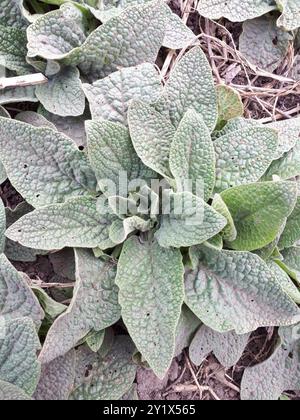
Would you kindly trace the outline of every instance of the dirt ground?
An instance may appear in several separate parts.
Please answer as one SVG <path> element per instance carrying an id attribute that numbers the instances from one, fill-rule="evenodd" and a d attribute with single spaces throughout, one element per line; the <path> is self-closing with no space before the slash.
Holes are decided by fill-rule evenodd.
<path id="1" fill-rule="evenodd" d="M 170 4 L 175 12 L 186 20 L 188 25 L 199 38 L 200 42 L 210 61 L 217 83 L 224 82 L 237 88 L 242 96 L 246 111 L 246 116 L 267 121 L 295 116 L 300 114 L 300 98 L 299 85 L 260 75 L 256 73 L 236 52 L 238 37 L 241 32 L 241 25 L 222 20 L 222 26 L 203 20 L 193 9 L 194 1 L 186 1 L 172 0 Z M 201 366 L 194 366 L 190 361 L 186 351 L 173 361 L 170 371 L 163 381 L 158 380 L 150 370 L 140 367 L 137 376 L 137 389 L 140 400 L 240 400 L 240 384 L 244 369 L 265 360 L 272 353 L 277 333 L 276 329 L 261 329 L 253 333 L 243 357 L 235 367 L 226 372 L 213 355 L 209 356 Z M 73 279 L 68 278 L 68 270 L 56 260 L 47 256 L 40 256 L 35 263 L 15 263 L 16 269 L 26 272 L 33 282 L 40 285 L 65 303 L 69 302 L 70 288 L 47 288 L 48 283 L 70 283 Z M 16 191 L 10 186 L 9 182 L 5 182 L 0 188 L 0 195 L 6 206 L 13 208 L 23 200 Z M 178 54 L 175 50 L 170 52 L 163 50 L 157 62 L 167 79 L 170 70 L 175 62 Z M 291 73 L 296 52 L 291 50 L 282 64 L 277 71 L 277 75 L 287 76 Z M 292 399 L 300 399 L 300 394 L 290 393 L 285 394 Z M 266 88 L 266 95 L 260 95 L 261 88 Z M 268 93 L 268 89 L 278 90 L 276 94 Z M 225 42 L 229 47 L 225 47 L 219 41 Z"/>

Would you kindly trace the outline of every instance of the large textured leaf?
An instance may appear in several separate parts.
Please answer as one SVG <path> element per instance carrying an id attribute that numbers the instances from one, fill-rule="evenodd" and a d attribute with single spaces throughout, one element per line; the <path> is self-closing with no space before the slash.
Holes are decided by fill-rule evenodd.
<path id="1" fill-rule="evenodd" d="M 181 193 L 170 193 L 169 197 L 170 205 L 166 209 L 168 212 L 162 216 L 160 228 L 155 235 L 160 245 L 164 247 L 173 247 L 177 248 L 190 246 L 200 244 L 211 238 L 220 232 L 227 225 L 227 220 L 222 215 L 218 213 L 210 206 L 205 203 L 202 199 L 187 192 Z"/>
<path id="2" fill-rule="evenodd" d="M 284 391 L 300 390 L 300 335 L 299 324 L 289 328 L 281 328 L 279 331 L 280 341 L 272 356 L 264 362 L 253 367 L 246 368 L 242 381 L 241 388 L 241 396 L 242 400 L 278 400 L 281 395 Z"/>
<path id="3" fill-rule="evenodd" d="M 65 355 L 58 358 L 47 364 L 42 364 L 41 376 L 38 384 L 33 396 L 35 400 L 68 400 L 68 399 L 73 387 L 75 378 L 75 351 L 72 350 Z"/>
<path id="4" fill-rule="evenodd" d="M 170 166 L 171 172 L 175 179 L 178 191 L 183 191 L 186 187 L 185 182 L 191 181 L 191 187 L 190 192 L 201 197 L 206 203 L 211 196 L 215 183 L 215 153 L 209 130 L 205 124 L 201 115 L 190 109 L 184 116 L 179 125 L 171 145 L 170 152 Z"/>
<path id="5" fill-rule="evenodd" d="M 195 365 L 200 366 L 208 355 L 212 352 L 221 364 L 223 366 L 228 369 L 237 364 L 241 357 L 247 345 L 250 336 L 249 332 L 248 334 L 238 335 L 233 331 L 225 333 L 219 333 L 206 326 L 201 326 L 195 336 L 189 348 L 189 355 L 191 360 Z"/>
<path id="6" fill-rule="evenodd" d="M 38 110 L 39 114 L 43 116 L 51 123 L 55 126 L 58 131 L 73 139 L 78 146 L 86 146 L 86 137 L 84 124 L 86 120 L 90 118 L 90 114 L 86 111 L 82 116 L 76 117 L 61 117 L 57 115 L 48 112 L 44 107 L 40 106 Z"/>
<path id="7" fill-rule="evenodd" d="M 276 8 L 275 2 L 271 0 L 243 0 L 243 3 L 239 0 L 200 0 L 198 7 L 199 13 L 204 16 L 211 19 L 218 19 L 224 17 L 234 22 L 240 22 L 254 18 L 265 14 Z"/>
<path id="8" fill-rule="evenodd" d="M 8 88 L 0 91 L 0 104 L 7 104 L 23 102 L 38 102 L 38 100 L 35 94 L 35 87 L 33 86 L 26 86 L 22 87 Z"/>
<path id="9" fill-rule="evenodd" d="M 46 110 L 54 114 L 65 117 L 66 116 L 79 116 L 83 114 L 85 107 L 85 96 L 81 84 L 79 72 L 77 68 L 70 67 L 66 67 L 59 73 L 50 78 L 47 83 L 36 87 L 36 95 L 39 100 Z"/>
<path id="10" fill-rule="evenodd" d="M 20 2 L 20 0 L 1 0 L 0 3 L 0 24 L 6 26 L 20 28 L 24 29 L 27 25 L 26 19 L 22 16 Z"/>
<path id="11" fill-rule="evenodd" d="M 291 34 L 281 29 L 276 26 L 276 17 L 267 15 L 252 20 L 246 21 L 243 25 L 243 32 L 239 40 L 239 50 L 250 62 L 267 71 L 273 72 L 283 60 L 288 52 L 289 45 L 293 38 Z"/>
<path id="12" fill-rule="evenodd" d="M 298 29 L 300 26 L 300 5 L 298 0 L 275 0 L 277 4 L 279 9 L 282 11 L 282 15 L 278 18 L 277 24 L 285 29 L 285 30 L 290 31 Z"/>
<path id="13" fill-rule="evenodd" d="M 30 396 L 26 393 L 20 388 L 10 383 L 0 380 L 0 400 L 3 401 L 18 401 L 31 400 Z"/>
<path id="14" fill-rule="evenodd" d="M 66 202 L 67 203 L 53 205 L 36 210 L 21 218 L 7 230 L 6 234 L 8 238 L 25 246 L 36 249 L 50 250 L 61 249 L 65 247 L 79 247 L 90 248 L 99 247 L 104 249 L 112 247 L 114 245 L 109 239 L 108 229 L 115 217 L 108 214 L 104 215 L 97 212 L 97 200 L 92 198 L 84 197 L 80 197 Z"/>
<path id="15" fill-rule="evenodd" d="M 221 233 L 222 237 L 226 240 L 230 241 L 234 241 L 236 239 L 237 235 L 237 231 L 234 222 L 227 206 L 220 195 L 219 194 L 215 194 L 213 199 L 212 204 L 213 209 L 226 218 L 227 222 L 227 224 Z"/>
<path id="16" fill-rule="evenodd" d="M 90 79 L 95 80 L 106 76 L 112 72 L 117 70 L 121 67 L 131 67 L 146 62 L 154 62 L 156 58 L 163 41 L 165 31 L 167 14 L 167 6 L 161 1 L 154 0 L 143 5 L 135 5 L 126 9 L 118 16 L 111 19 L 92 32 L 83 45 L 72 53 L 69 58 L 69 62 L 81 62 L 80 67 L 84 74 L 88 74 Z"/>
<path id="17" fill-rule="evenodd" d="M 107 330 L 103 330 L 101 331 L 92 331 L 88 336 L 86 340 L 86 342 L 88 346 L 92 351 L 96 353 L 99 351 L 103 344 L 105 340 L 105 335 Z"/>
<path id="18" fill-rule="evenodd" d="M 0 160 L 0 185 L 7 179 L 7 175 L 4 167 L 2 163 L 1 162 Z"/>
<path id="19" fill-rule="evenodd" d="M 27 201 L 35 207 L 40 207 L 49 204 L 65 201 L 69 198 L 88 194 L 96 189 L 96 180 L 85 156 L 68 137 L 51 129 L 34 127 L 24 123 L 0 117 L 0 136 L 1 158 L 11 182 Z"/>
<path id="20" fill-rule="evenodd" d="M 137 231 L 145 232 L 150 231 L 152 227 L 153 229 L 154 223 L 152 220 L 146 220 L 138 216 L 133 216 L 127 218 L 123 220 L 117 220 L 111 225 L 110 232 L 110 238 L 115 244 L 119 244 L 123 243 L 132 232 Z"/>
<path id="21" fill-rule="evenodd" d="M 269 261 L 267 262 L 268 266 L 273 273 L 276 278 L 277 282 L 280 284 L 283 289 L 292 300 L 298 304 L 300 304 L 300 292 L 299 290 L 293 282 L 285 271 L 274 261 Z"/>
<path id="22" fill-rule="evenodd" d="M 155 102 L 158 98 L 161 92 L 161 84 L 159 76 L 155 67 L 149 63 L 144 63 L 138 66 L 120 69 L 119 71 L 113 73 L 101 80 L 97 81 L 92 84 L 83 84 L 83 89 L 89 102 L 92 116 L 93 119 L 103 119 L 121 123 L 127 126 L 127 115 L 128 105 L 131 100 L 140 100 L 147 103 Z"/>
<path id="23" fill-rule="evenodd" d="M 80 46 L 85 41 L 86 37 L 84 31 L 83 16 L 80 10 L 75 5 L 69 4 L 64 4 L 57 10 L 47 13 L 36 19 L 34 23 L 27 28 L 28 47 L 28 56 L 33 57 L 38 56 L 47 59 L 62 59 L 68 55 L 73 49 Z"/>
<path id="24" fill-rule="evenodd" d="M 279 176 L 281 179 L 286 180 L 300 175 L 300 141 L 297 141 L 295 147 L 288 152 L 284 154 L 282 158 L 275 160 L 265 174 L 264 179 L 268 180 L 272 180 L 272 176 Z"/>
<path id="25" fill-rule="evenodd" d="M 37 127 L 46 127 L 51 128 L 56 131 L 56 127 L 42 115 L 33 111 L 23 111 L 16 115 L 15 119 L 34 126 Z"/>
<path id="26" fill-rule="evenodd" d="M 47 316 L 52 320 L 53 320 L 63 313 L 67 308 L 65 305 L 55 301 L 46 293 L 44 289 L 42 289 L 37 286 L 32 286 L 31 288 L 37 297 L 41 305 L 45 312 L 46 316 Z"/>
<path id="27" fill-rule="evenodd" d="M 92 359 L 94 362 L 91 369 L 87 370 L 88 374 L 86 378 L 83 376 L 81 380 L 77 380 L 77 385 L 70 398 L 72 400 L 105 400 L 107 401 L 120 399 L 131 387 L 135 378 L 136 372 L 136 366 L 132 363 L 132 358 L 134 347 L 129 337 L 123 336 L 117 336 L 112 348 L 107 355 L 101 355 L 101 349 L 97 356 L 92 352 Z M 77 356 L 78 363 L 80 363 L 81 354 L 78 351 Z M 89 359 L 87 354 L 86 358 Z M 88 363 L 90 369 L 90 364 Z"/>
<path id="28" fill-rule="evenodd" d="M 114 183 L 115 191 L 109 194 L 116 195 L 120 193 L 119 189 L 121 183 L 124 178 L 125 174 L 129 182 L 138 178 L 144 179 L 155 175 L 152 171 L 145 167 L 137 155 L 133 147 L 129 134 L 128 129 L 119 123 L 115 123 L 107 121 L 87 121 L 86 128 L 88 143 L 88 151 L 89 159 L 101 189 L 105 189 L 106 179 Z"/>
<path id="29" fill-rule="evenodd" d="M 93 329 L 99 331 L 104 329 L 112 325 L 120 319 L 120 308 L 118 302 L 118 289 L 115 284 L 116 266 L 113 261 L 106 261 L 95 258 L 91 251 L 81 250 L 76 250 L 76 284 L 72 301 L 66 312 L 61 315 L 54 323 L 49 331 L 41 353 L 39 359 L 44 363 L 48 363 L 69 351 Z"/>
<path id="30" fill-rule="evenodd" d="M 189 346 L 192 340 L 195 333 L 201 324 L 201 322 L 187 306 L 183 304 L 180 317 L 177 327 L 176 332 L 176 338 L 174 358 L 175 357 L 179 356 L 185 348 Z"/>
<path id="31" fill-rule="evenodd" d="M 300 247 L 296 246 L 294 246 L 281 251 L 281 253 L 283 257 L 283 266 L 281 262 L 278 263 L 287 271 L 287 272 L 290 276 L 300 284 Z"/>
<path id="32" fill-rule="evenodd" d="M 4 26 L 0 24 L 1 37 L 0 40 L 0 64 L 6 68 L 17 72 L 23 74 L 30 71 L 30 67 L 27 63 L 25 58 L 27 53 L 26 44 L 26 33 L 24 30 L 16 28 Z"/>
<path id="33" fill-rule="evenodd" d="M 155 240 L 141 243 L 137 237 L 133 237 L 125 242 L 119 262 L 116 282 L 120 289 L 119 300 L 122 310 L 122 317 L 134 342 L 144 358 L 158 377 L 163 377 L 171 363 L 175 348 L 176 327 L 180 316 L 183 299 L 183 269 L 182 258 L 179 250 L 161 248 Z"/>
<path id="34" fill-rule="evenodd" d="M 221 195 L 229 210 L 233 218 L 237 231 L 237 238 L 229 245 L 234 249 L 252 251 L 264 247 L 273 241 L 285 220 L 292 212 L 296 202 L 297 194 L 297 185 L 293 182 L 260 182 L 241 186 L 226 190 Z"/>
<path id="35" fill-rule="evenodd" d="M 24 247 L 17 243 L 6 238 L 5 245 L 5 254 L 10 260 L 15 261 L 28 262 L 32 262 L 36 261 L 37 255 L 45 253 L 41 250 L 29 248 Z M 27 214 L 33 210 L 33 208 L 25 202 L 22 202 L 13 210 L 6 208 L 6 222 L 7 220 L 6 227 L 8 228 L 23 216 Z"/>
<path id="36" fill-rule="evenodd" d="M 280 238 L 278 245 L 280 249 L 287 248 L 293 246 L 296 242 L 300 240 L 300 198 L 298 197 L 296 205 L 293 211 L 288 219 L 284 230 Z"/>
<path id="37" fill-rule="evenodd" d="M 248 252 L 218 251 L 204 246 L 191 248 L 190 254 L 193 265 L 193 269 L 187 272 L 185 285 L 186 289 L 186 303 L 195 314 L 209 327 L 219 332 L 228 332 L 234 329 L 237 334 L 245 334 L 263 326 L 292 325 L 300 320 L 300 310 L 285 293 L 268 267 L 266 263 L 256 255 Z"/>
<path id="38" fill-rule="evenodd" d="M 216 191 L 220 192 L 229 188 L 248 183 L 258 181 L 269 167 L 273 160 L 278 146 L 278 135 L 274 130 L 267 128 L 261 128 L 247 127 L 247 128 L 227 134 L 217 139 L 214 144 L 216 155 Z"/>
<path id="39" fill-rule="evenodd" d="M 141 102 L 135 101 L 130 106 L 128 114 L 128 119 L 131 138 L 136 151 L 143 163 L 161 175 L 171 177 L 169 166 L 169 161 L 170 147 L 175 133 L 175 129 L 167 119 L 149 105 Z"/>
<path id="40" fill-rule="evenodd" d="M 189 109 L 193 109 L 201 115 L 211 132 L 215 127 L 218 115 L 217 96 L 210 66 L 205 55 L 202 51 L 200 47 L 194 47 L 180 60 L 173 70 L 165 87 L 163 95 L 157 104 L 157 109 L 170 118 L 174 126 L 177 127 L 185 113 Z"/>
<path id="41" fill-rule="evenodd" d="M 33 393 L 39 380 L 40 370 L 40 365 L 37 359 L 37 352 L 40 348 L 40 342 L 33 323 L 29 318 L 23 318 L 5 322 L 4 327 L 4 335 L 0 333 L 0 380 L 5 381 L 17 386 L 25 391 L 30 397 Z"/>
<path id="42" fill-rule="evenodd" d="M 38 327 L 44 316 L 43 310 L 40 306 L 38 301 L 21 274 L 14 268 L 3 254 L 0 255 L 0 316 L 6 320 L 15 319 L 23 317 L 31 317 Z"/>

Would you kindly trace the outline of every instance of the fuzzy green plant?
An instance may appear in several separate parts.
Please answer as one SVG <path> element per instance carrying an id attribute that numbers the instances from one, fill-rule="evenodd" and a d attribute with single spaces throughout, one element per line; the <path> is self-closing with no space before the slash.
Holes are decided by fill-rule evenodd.
<path id="1" fill-rule="evenodd" d="M 191 31 L 161 1 L 106 2 L 99 8 L 97 2 L 48 1 L 32 2 L 32 8 L 26 8 L 30 2 L 10 2 L 1 9 L 0 20 L 8 30 L 15 29 L 27 40 L 15 58 L 13 50 L 0 54 L 12 75 L 41 71 L 49 78 L 47 84 L 7 89 L 0 93 L 0 139 L 1 181 L 7 179 L 25 200 L 14 209 L 0 207 L 0 399 L 73 400 L 114 400 L 135 395 L 134 383 L 138 364 L 148 367 L 161 379 L 165 376 L 174 358 L 188 346 L 192 362 L 199 366 L 212 351 L 223 366 L 229 369 L 241 358 L 252 332 L 261 327 L 279 327 L 278 344 L 269 360 L 245 371 L 241 393 L 243 399 L 278 399 L 285 390 L 299 389 L 300 247 L 299 199 L 297 178 L 300 174 L 299 118 L 268 124 L 243 118 L 243 105 L 238 93 L 225 85 L 215 86 L 210 66 L 199 45 L 187 48 L 196 39 Z M 15 269 L 12 262 L 34 262 L 38 255 L 48 255 L 56 274 L 75 282 L 72 294 L 69 287 L 49 294 Z M 164 84 L 155 63 L 161 46 L 173 49 L 185 48 Z M 11 102 L 36 102 L 35 110 L 20 112 L 11 119 L 5 107 Z"/>

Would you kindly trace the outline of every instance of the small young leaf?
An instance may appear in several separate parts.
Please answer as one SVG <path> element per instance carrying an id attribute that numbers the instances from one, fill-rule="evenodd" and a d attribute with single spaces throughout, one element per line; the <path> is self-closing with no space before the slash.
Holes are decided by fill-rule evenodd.
<path id="1" fill-rule="evenodd" d="M 265 326 L 291 325 L 300 321 L 300 310 L 286 294 L 265 262 L 256 255 L 248 252 L 219 251 L 203 246 L 191 248 L 190 254 L 193 265 L 193 269 L 187 272 L 185 285 L 186 295 L 186 302 L 190 309 L 209 327 L 219 332 L 227 332 L 235 330 L 237 334 L 245 334 L 251 332 L 260 327 Z"/>
<path id="2" fill-rule="evenodd" d="M 7 238 L 6 237 L 5 246 L 5 254 L 7 258 L 13 261 L 29 262 L 33 262 L 37 260 L 37 255 L 45 254 L 45 252 L 41 250 L 24 247 L 17 243 Z M 14 224 L 18 220 L 26 214 L 30 213 L 33 209 L 30 205 L 25 202 L 22 202 L 13 210 L 6 208 L 6 226 L 7 228 Z"/>
<path id="3" fill-rule="evenodd" d="M 268 15 L 246 21 L 243 25 L 243 32 L 239 40 L 239 50 L 250 62 L 265 70 L 272 72 L 275 70 L 284 59 L 288 51 L 289 46 L 293 38 L 291 34 L 281 29 L 276 26 L 276 17 Z"/>
<path id="4" fill-rule="evenodd" d="M 168 205 L 168 212 L 162 216 L 160 228 L 154 235 L 162 247 L 173 247 L 177 248 L 190 246 L 200 244 L 213 237 L 221 231 L 226 226 L 227 222 L 225 218 L 200 198 L 188 192 L 176 193 L 171 192 L 169 196 L 170 204 L 170 208 Z"/>
<path id="5" fill-rule="evenodd" d="M 170 153 L 170 169 L 175 179 L 178 191 L 183 191 L 185 187 L 184 183 L 187 181 L 192 181 L 192 189 L 189 191 L 203 199 L 206 203 L 211 196 L 215 183 L 215 153 L 209 130 L 205 124 L 203 118 L 193 110 L 188 110 L 180 123 L 171 144 Z"/>
<path id="6" fill-rule="evenodd" d="M 247 127 L 247 128 L 227 134 L 214 141 L 214 145 L 216 154 L 216 191 L 220 192 L 232 187 L 258 181 L 269 167 L 273 160 L 278 146 L 278 135 L 275 130 L 263 127 L 259 128 Z"/>
<path id="7" fill-rule="evenodd" d="M 28 27 L 27 31 L 28 45 L 28 57 L 33 57 L 37 56 L 51 60 L 60 60 L 64 58 L 75 48 L 80 46 L 85 41 L 86 37 L 84 31 L 83 16 L 79 9 L 74 5 L 70 3 L 68 4 L 64 4 L 57 10 L 45 14 L 36 19 L 34 23 Z"/>
<path id="8" fill-rule="evenodd" d="M 140 217 L 136 216 L 132 216 L 123 220 L 117 220 L 111 224 L 109 235 L 111 240 L 116 244 L 120 244 L 124 242 L 127 238 L 129 234 L 137 230 L 142 232 L 146 232 L 150 230 L 153 226 L 153 220 L 145 220 Z"/>
<path id="9" fill-rule="evenodd" d="M 50 123 L 54 125 L 58 131 L 64 134 L 70 138 L 80 147 L 84 147 L 86 144 L 85 121 L 90 119 L 90 115 L 87 111 L 82 115 L 78 117 L 61 117 L 57 115 L 47 112 L 43 106 L 39 106 L 38 112 L 47 119 Z"/>
<path id="10" fill-rule="evenodd" d="M 200 366 L 208 355 L 212 352 L 224 368 L 228 369 L 237 364 L 242 356 L 250 337 L 250 334 L 237 335 L 234 331 L 223 333 L 219 333 L 204 325 L 200 327 L 191 344 L 189 350 L 189 355 L 191 360 L 196 366 Z"/>
<path id="11" fill-rule="evenodd" d="M 298 241 L 300 240 L 300 196 L 299 198 L 298 196 L 296 205 L 293 211 L 287 220 L 284 231 L 283 232 L 278 243 L 278 245 L 279 249 L 288 248 L 292 246 Z"/>
<path id="12" fill-rule="evenodd" d="M 272 242 L 276 237 L 286 218 L 290 215 L 294 208 L 297 196 L 297 185 L 293 182 L 261 182 L 241 186 L 226 190 L 221 195 L 229 210 L 233 218 L 237 231 L 237 238 L 229 244 L 231 248 L 238 250 L 245 250 L 252 251 L 262 248 Z"/>
<path id="13" fill-rule="evenodd" d="M 223 123 L 235 118 L 243 116 L 244 112 L 244 108 L 242 100 L 238 92 L 234 89 L 229 86 L 223 85 L 217 85 L 218 107 L 218 119 L 219 123 Z"/>
<path id="14" fill-rule="evenodd" d="M 138 349 L 149 364 L 157 376 L 162 378 L 170 366 L 175 349 L 176 327 L 179 320 L 183 298 L 183 269 L 182 258 L 179 250 L 161 248 L 156 241 L 141 243 L 137 237 L 133 237 L 125 242 L 119 262 L 116 282 L 120 289 L 119 300 L 122 310 L 122 317 L 131 336 Z"/>

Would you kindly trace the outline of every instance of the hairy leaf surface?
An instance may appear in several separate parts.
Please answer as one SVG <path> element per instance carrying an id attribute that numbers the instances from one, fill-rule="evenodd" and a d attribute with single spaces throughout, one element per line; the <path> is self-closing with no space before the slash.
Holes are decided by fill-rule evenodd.
<path id="1" fill-rule="evenodd" d="M 226 190 L 221 195 L 229 210 L 233 218 L 237 231 L 237 237 L 234 241 L 230 242 L 230 246 L 234 249 L 252 251 L 264 247 L 273 241 L 277 235 L 286 218 L 290 215 L 294 208 L 297 196 L 297 185 L 293 182 L 262 182 L 244 185 Z"/>
<path id="2" fill-rule="evenodd" d="M 161 248 L 155 240 L 141 243 L 137 237 L 132 237 L 125 242 L 119 262 L 116 282 L 120 289 L 119 300 L 122 310 L 122 317 L 134 342 L 157 376 L 163 377 L 170 366 L 175 349 L 176 328 L 179 320 L 183 298 L 183 269 L 182 258 L 179 250 Z"/>
<path id="3" fill-rule="evenodd" d="M 185 284 L 186 294 L 186 303 L 195 314 L 209 327 L 219 332 L 228 332 L 234 329 L 238 335 L 251 332 L 260 327 L 265 326 L 292 325 L 300 320 L 300 312 L 298 308 L 286 294 L 277 282 L 275 277 L 264 261 L 254 254 L 248 252 L 220 251 L 201 246 L 203 247 L 193 247 L 190 252 L 193 265 L 193 269 L 187 272 Z"/>
<path id="4" fill-rule="evenodd" d="M 65 354 L 70 350 L 92 330 L 100 331 L 112 325 L 120 319 L 120 308 L 118 302 L 118 289 L 115 284 L 116 266 L 113 261 L 106 261 L 95 258 L 92 252 L 79 249 L 75 251 L 76 259 L 76 283 L 72 301 L 66 312 L 61 315 L 54 323 L 49 331 L 41 353 L 39 359 L 44 363 L 48 363 L 57 358 Z"/>

